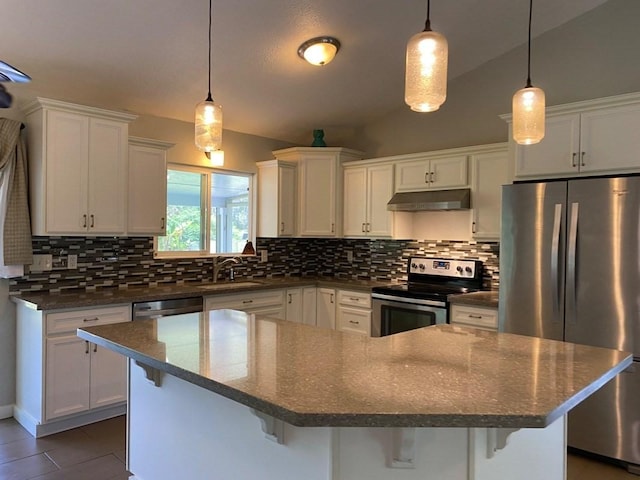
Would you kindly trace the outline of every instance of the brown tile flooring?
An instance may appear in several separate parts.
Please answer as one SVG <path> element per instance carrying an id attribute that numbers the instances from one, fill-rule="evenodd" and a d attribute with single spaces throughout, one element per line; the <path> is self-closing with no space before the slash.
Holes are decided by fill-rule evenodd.
<path id="1" fill-rule="evenodd" d="M 125 424 L 126 420 L 124 416 L 38 439 L 35 439 L 13 419 L 0 420 L 0 480 L 124 480 L 130 478 L 125 469 Z M 640 480 L 640 476 L 629 474 L 622 468 L 575 455 L 569 455 L 567 480 Z"/>

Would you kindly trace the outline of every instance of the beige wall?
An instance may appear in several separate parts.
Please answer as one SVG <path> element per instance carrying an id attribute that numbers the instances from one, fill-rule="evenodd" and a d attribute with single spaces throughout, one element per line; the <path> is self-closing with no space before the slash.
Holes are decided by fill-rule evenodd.
<path id="1" fill-rule="evenodd" d="M 506 125 L 497 115 L 511 112 L 511 100 L 513 93 L 524 86 L 526 79 L 526 46 L 524 45 L 467 74 L 449 82 L 447 100 L 438 112 L 418 114 L 403 106 L 382 119 L 359 130 L 348 146 L 367 152 L 369 157 L 383 156 L 506 141 L 508 134 Z M 545 90 L 548 106 L 636 91 L 640 91 L 640 31 L 637 23 L 640 18 L 640 0 L 611 0 L 602 6 L 570 22 L 535 39 L 532 48 L 532 82 Z"/>

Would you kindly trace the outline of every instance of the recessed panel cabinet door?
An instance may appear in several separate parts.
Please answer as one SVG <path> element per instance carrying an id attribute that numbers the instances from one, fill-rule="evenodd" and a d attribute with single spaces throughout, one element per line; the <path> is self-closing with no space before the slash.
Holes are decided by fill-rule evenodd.
<path id="1" fill-rule="evenodd" d="M 366 227 L 367 223 L 367 171 L 366 167 L 344 169 L 344 236 L 367 236 L 367 231 Z"/>
<path id="2" fill-rule="evenodd" d="M 393 164 L 368 167 L 367 175 L 367 183 L 368 187 L 367 198 L 367 235 L 371 237 L 391 237 L 393 233 L 393 214 L 387 208 L 387 204 L 393 195 Z"/>
<path id="3" fill-rule="evenodd" d="M 127 364 L 126 357 L 107 349 L 102 348 L 94 344 L 90 344 L 91 356 L 90 397 L 90 404 L 91 408 L 95 408 L 126 401 L 127 397 Z"/>
<path id="4" fill-rule="evenodd" d="M 46 232 L 50 234 L 65 233 L 83 233 L 87 231 L 88 220 L 87 203 L 88 173 L 88 157 L 89 151 L 88 140 L 89 118 L 82 115 L 52 110 L 46 114 L 46 228 Z"/>
<path id="5" fill-rule="evenodd" d="M 164 235 L 166 230 L 167 190 L 167 178 L 166 153 L 164 149 L 160 149 L 136 145 L 129 145 L 129 185 L 127 231 L 130 234 L 155 235 Z"/>

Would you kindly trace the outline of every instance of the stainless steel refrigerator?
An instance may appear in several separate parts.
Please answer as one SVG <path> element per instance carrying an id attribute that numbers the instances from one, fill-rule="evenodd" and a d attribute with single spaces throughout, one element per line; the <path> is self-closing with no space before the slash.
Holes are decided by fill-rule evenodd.
<path id="1" fill-rule="evenodd" d="M 634 364 L 569 413 L 569 446 L 633 464 L 640 464 L 640 256 L 639 252 L 640 206 L 640 176 L 615 178 L 593 178 L 508 185 L 503 187 L 502 230 L 500 253 L 500 324 L 502 331 L 634 352 Z M 628 465 L 634 471 L 636 465 Z"/>

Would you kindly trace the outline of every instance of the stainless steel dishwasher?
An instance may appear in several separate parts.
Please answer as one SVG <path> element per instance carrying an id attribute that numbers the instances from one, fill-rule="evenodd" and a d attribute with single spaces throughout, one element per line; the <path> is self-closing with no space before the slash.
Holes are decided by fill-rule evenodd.
<path id="1" fill-rule="evenodd" d="M 202 312 L 203 310 L 203 301 L 202 297 L 192 297 L 190 298 L 185 298 L 133 303 L 133 309 L 132 316 L 134 321 L 137 320 L 158 318 L 173 315 Z"/>

